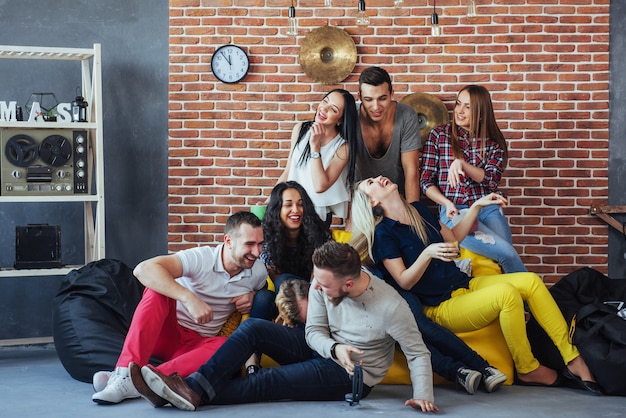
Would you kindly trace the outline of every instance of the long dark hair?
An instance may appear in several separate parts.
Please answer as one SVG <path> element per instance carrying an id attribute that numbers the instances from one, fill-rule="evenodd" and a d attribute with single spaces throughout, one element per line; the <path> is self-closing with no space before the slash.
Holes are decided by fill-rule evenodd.
<path id="1" fill-rule="evenodd" d="M 483 152 L 486 144 L 486 139 L 495 140 L 503 152 L 503 166 L 506 166 L 508 155 L 508 150 L 506 141 L 504 136 L 497 124 L 489 91 L 485 87 L 477 85 L 467 85 L 460 90 L 459 94 L 467 90 L 470 97 L 470 105 L 472 117 L 470 123 L 470 136 L 481 140 L 481 148 Z M 458 158 L 463 158 L 457 133 L 458 131 L 454 116 L 451 122 L 451 144 L 454 155 Z"/>
<path id="2" fill-rule="evenodd" d="M 347 143 L 349 151 L 347 185 L 350 186 L 354 183 L 355 176 L 357 140 L 356 133 L 356 126 L 358 119 L 355 100 L 351 93 L 343 89 L 333 89 L 324 96 L 324 99 L 334 92 L 340 93 L 344 99 L 344 109 L 342 117 L 342 122 L 337 127 L 338 132 Z M 298 144 L 309 130 L 314 121 L 307 121 L 302 124 L 296 144 Z M 298 163 L 299 165 L 304 164 L 309 160 L 311 151 L 308 141 Z"/>
<path id="3" fill-rule="evenodd" d="M 313 268 L 311 257 L 315 249 L 331 238 L 331 234 L 325 223 L 320 219 L 310 198 L 304 188 L 296 181 L 279 182 L 272 190 L 266 213 L 263 222 L 263 230 L 265 242 L 266 263 L 275 266 L 278 272 L 294 274 L 305 279 L 309 279 Z M 295 256 L 292 248 L 288 246 L 285 227 L 280 218 L 280 214 L 282 207 L 282 198 L 283 192 L 288 189 L 295 189 L 300 193 L 303 204 L 303 216 L 301 229 L 298 235 Z"/>

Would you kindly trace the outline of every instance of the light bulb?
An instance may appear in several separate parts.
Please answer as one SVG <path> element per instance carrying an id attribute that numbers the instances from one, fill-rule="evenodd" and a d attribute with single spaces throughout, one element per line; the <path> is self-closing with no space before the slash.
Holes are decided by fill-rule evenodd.
<path id="1" fill-rule="evenodd" d="M 368 26 L 370 23 L 370 19 L 366 12 L 365 0 L 359 0 L 358 5 L 358 12 L 356 18 L 356 22 L 357 26 Z"/>
<path id="2" fill-rule="evenodd" d="M 403 0 L 394 0 L 394 7 L 397 8 L 401 8 L 403 5 Z"/>
<path id="3" fill-rule="evenodd" d="M 294 6 L 290 6 L 288 12 L 288 29 L 286 33 L 287 35 L 291 35 L 293 36 L 297 35 L 297 22 L 295 16 L 295 8 Z"/>
<path id="4" fill-rule="evenodd" d="M 441 35 L 441 29 L 438 23 L 438 16 L 436 12 L 433 12 L 431 16 L 431 36 L 436 37 L 442 36 Z"/>
<path id="5" fill-rule="evenodd" d="M 477 15 L 476 5 L 474 0 L 469 0 L 469 2 L 467 10 L 467 17 L 472 18 L 472 17 L 476 17 Z"/>

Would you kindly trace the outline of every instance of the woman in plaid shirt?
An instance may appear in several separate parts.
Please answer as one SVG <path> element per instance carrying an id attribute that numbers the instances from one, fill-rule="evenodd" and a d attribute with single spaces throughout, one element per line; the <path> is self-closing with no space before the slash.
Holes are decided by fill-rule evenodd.
<path id="1" fill-rule="evenodd" d="M 459 222 L 468 208 L 480 198 L 494 192 L 500 194 L 498 188 L 507 160 L 507 143 L 496 122 L 490 95 L 485 87 L 476 85 L 467 85 L 458 94 L 451 123 L 440 126 L 432 130 L 424 146 L 421 179 L 421 190 L 432 200 L 439 205 L 441 222 L 451 228 Z M 461 246 L 469 250 L 495 260 L 502 268 L 505 273 L 522 272 L 528 271 L 512 244 L 512 236 L 508 222 L 500 206 L 492 205 L 481 209 L 476 230 L 462 241 Z"/>

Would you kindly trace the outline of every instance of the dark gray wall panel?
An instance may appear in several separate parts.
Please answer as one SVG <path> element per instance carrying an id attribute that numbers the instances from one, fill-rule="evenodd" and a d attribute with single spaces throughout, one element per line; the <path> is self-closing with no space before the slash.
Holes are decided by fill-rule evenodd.
<path id="1" fill-rule="evenodd" d="M 626 27 L 623 23 L 626 16 L 626 3 L 622 0 L 611 0 L 610 5 L 610 121 L 609 160 L 609 205 L 626 205 L 626 145 L 626 138 L 624 131 L 626 124 L 626 59 Z M 613 278 L 621 278 L 626 277 L 626 237 L 621 233 L 610 227 L 609 238 L 609 276 Z M 626 222 L 626 215 L 615 214 L 614 217 L 622 223 Z"/>
<path id="2" fill-rule="evenodd" d="M 168 27 L 169 3 L 165 0 L 57 0 L 53 1 L 33 0 L 20 1 L 0 0 L 0 44 L 89 48 L 96 42 L 102 45 L 103 110 L 105 161 L 106 257 L 120 259 L 132 267 L 142 260 L 167 251 L 167 173 Z M 0 278 L 0 339 L 51 335 L 51 300 L 58 288 L 59 277 Z M 0 267 L 12 266 L 15 259 L 15 226 L 30 223 L 45 223 L 61 225 L 63 261 L 69 264 L 81 262 L 83 255 L 82 207 L 75 204 L 1 204 L 0 209 Z M 0 64 L 0 101 L 17 100 L 23 107 L 32 92 L 54 92 L 60 102 L 71 101 L 80 82 L 80 66 L 73 62 L 18 60 L 1 59 Z"/>

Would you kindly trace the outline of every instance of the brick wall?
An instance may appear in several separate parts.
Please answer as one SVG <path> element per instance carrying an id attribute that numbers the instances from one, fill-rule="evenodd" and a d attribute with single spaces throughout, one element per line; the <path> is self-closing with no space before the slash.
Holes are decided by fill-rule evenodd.
<path id="1" fill-rule="evenodd" d="M 298 37 L 285 36 L 289 0 L 170 0 L 169 193 L 169 247 L 170 251 L 221 240 L 222 225 L 229 214 L 265 199 L 283 168 L 289 151 L 289 135 L 295 122 L 310 119 L 319 100 L 332 86 L 317 84 L 303 73 L 298 61 L 299 44 L 310 30 L 330 23 L 350 33 L 357 47 L 357 63 L 351 75 L 338 85 L 356 94 L 359 71 L 370 65 L 381 65 L 392 74 L 396 100 L 415 92 L 428 92 L 440 98 L 450 110 L 457 91 L 468 83 L 484 84 L 492 93 L 497 118 L 509 142 L 511 156 L 502 186 L 510 201 L 507 211 L 514 235 L 514 243 L 528 267 L 550 283 L 579 267 L 589 265 L 604 272 L 608 271 L 608 226 L 589 214 L 590 205 L 608 204 L 609 0 L 476 0 L 479 16 L 472 19 L 465 17 L 467 0 L 439 0 L 436 5 L 444 35 L 436 39 L 428 37 L 432 0 L 405 0 L 402 9 L 393 8 L 393 0 L 366 0 L 371 26 L 362 29 L 353 23 L 358 0 L 332 0 L 332 8 L 324 7 L 324 0 L 297 0 Z M 247 49 L 251 62 L 250 72 L 240 84 L 228 85 L 217 82 L 210 69 L 211 54 L 217 47 L 231 42 Z"/>

